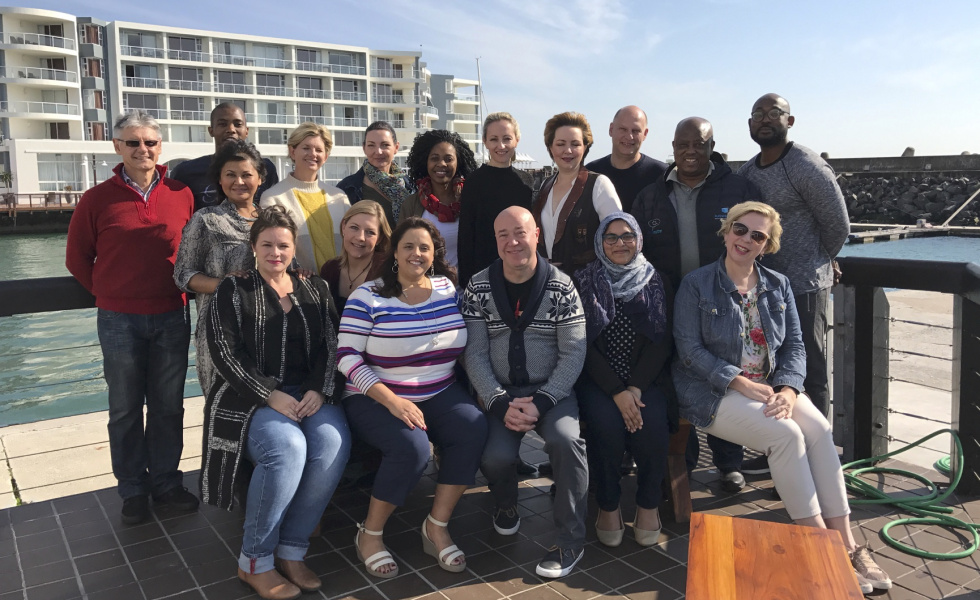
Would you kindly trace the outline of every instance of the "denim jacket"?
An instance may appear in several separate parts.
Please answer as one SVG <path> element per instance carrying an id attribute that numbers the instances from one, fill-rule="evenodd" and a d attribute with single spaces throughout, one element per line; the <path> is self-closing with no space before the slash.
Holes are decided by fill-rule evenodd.
<path id="1" fill-rule="evenodd" d="M 673 376 L 682 416 L 698 427 L 710 426 L 731 381 L 742 372 L 741 365 L 743 346 L 741 334 L 743 325 L 739 295 L 735 285 L 726 273 L 724 253 L 718 261 L 691 272 L 682 281 L 675 297 L 674 337 L 677 349 L 677 357 L 673 365 Z M 789 386 L 802 393 L 806 369 L 806 359 L 799 318 L 788 278 L 755 262 L 759 277 L 757 306 L 769 353 L 767 381 L 773 386 Z"/>

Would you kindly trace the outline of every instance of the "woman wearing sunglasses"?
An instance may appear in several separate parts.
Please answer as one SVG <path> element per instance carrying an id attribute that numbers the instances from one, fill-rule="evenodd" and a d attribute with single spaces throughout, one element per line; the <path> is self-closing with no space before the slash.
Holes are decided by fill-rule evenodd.
<path id="1" fill-rule="evenodd" d="M 851 532 L 847 497 L 841 468 L 828 421 L 803 392 L 806 360 L 799 320 L 788 278 L 759 264 L 756 258 L 779 251 L 782 229 L 778 212 L 762 202 L 744 202 L 731 208 L 720 229 L 726 251 L 718 261 L 689 273 L 680 284 L 675 301 L 674 335 L 678 356 L 672 369 L 682 416 L 707 433 L 768 455 L 773 480 L 790 516 L 798 525 L 834 529 L 841 533 L 863 591 L 891 588 L 891 580 L 873 560 L 867 546 L 858 546 Z"/>
<path id="2" fill-rule="evenodd" d="M 614 212 L 600 222 L 594 241 L 594 249 L 598 258 L 574 275 L 586 316 L 588 352 L 584 370 L 576 385 L 581 420 L 588 451 L 590 476 L 596 485 L 596 497 L 599 508 L 595 531 L 600 542 L 612 548 L 621 544 L 625 529 L 620 508 L 621 465 L 628 446 L 637 464 L 636 515 L 633 525 L 635 541 L 644 547 L 657 543 L 661 528 L 658 507 L 662 498 L 661 485 L 665 475 L 670 427 L 677 424 L 677 408 L 670 377 L 669 361 L 672 354 L 671 310 L 672 290 L 642 253 L 643 240 L 636 220 L 628 213 Z"/>

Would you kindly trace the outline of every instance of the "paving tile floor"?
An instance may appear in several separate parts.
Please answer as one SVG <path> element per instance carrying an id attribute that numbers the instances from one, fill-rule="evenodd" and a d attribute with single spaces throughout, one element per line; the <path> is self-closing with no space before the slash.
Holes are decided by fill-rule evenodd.
<path id="1" fill-rule="evenodd" d="M 432 464 L 406 506 L 396 512 L 385 529 L 386 543 L 399 562 L 402 575 L 388 581 L 368 577 L 356 558 L 353 546 L 354 524 L 365 516 L 370 490 L 349 488 L 338 491 L 324 519 L 322 534 L 313 540 L 306 562 L 324 580 L 324 589 L 303 598 L 386 600 L 421 598 L 428 600 L 587 600 L 591 598 L 629 598 L 637 600 L 673 600 L 684 597 L 689 528 L 673 521 L 666 509 L 661 543 L 651 549 L 638 546 L 629 533 L 620 548 L 606 548 L 594 536 L 595 505 L 590 502 L 588 543 L 583 560 L 570 577 L 548 581 L 534 575 L 534 567 L 554 540 L 548 478 L 523 479 L 520 491 L 521 528 L 517 536 L 496 535 L 491 522 L 493 503 L 482 478 L 462 499 L 449 527 L 456 543 L 467 553 L 467 570 L 457 575 L 443 571 L 422 550 L 418 529 L 429 508 L 435 484 Z M 119 520 L 121 501 L 111 488 L 0 510 L 0 600 L 45 600 L 86 598 L 90 600 L 152 600 L 158 598 L 228 600 L 258 597 L 236 580 L 235 567 L 242 536 L 242 511 L 224 512 L 208 506 L 193 514 L 157 512 L 148 523 L 128 527 Z M 884 524 L 899 515 L 885 506 L 854 508 L 853 529 L 859 542 L 870 541 L 878 560 L 895 581 L 894 589 L 870 597 L 900 600 L 980 598 L 980 554 L 956 561 L 929 561 L 901 553 L 885 545 L 877 533 Z M 767 478 L 750 478 L 749 486 L 734 496 L 721 491 L 715 472 L 703 465 L 693 474 L 692 497 L 695 511 L 782 522 L 789 521 Z M 962 532 L 940 529 L 906 529 L 892 531 L 921 548 L 948 552 L 969 542 Z M 953 498 L 948 503 L 960 518 L 980 522 L 980 499 Z M 880 487 L 890 492 L 920 493 L 919 484 L 889 475 L 880 479 Z M 634 510 L 635 477 L 623 478 L 624 516 L 628 523 Z M 528 437 L 521 454 L 533 463 L 545 459 L 540 439 Z M 196 490 L 198 472 L 189 472 L 184 480 L 189 489 Z M 927 475 L 936 482 L 946 480 L 934 471 Z M 897 464 L 919 473 L 927 469 Z"/>

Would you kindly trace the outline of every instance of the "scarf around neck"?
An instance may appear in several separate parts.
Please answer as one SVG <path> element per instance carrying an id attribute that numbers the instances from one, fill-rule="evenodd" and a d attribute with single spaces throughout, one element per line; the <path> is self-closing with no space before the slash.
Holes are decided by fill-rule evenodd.
<path id="1" fill-rule="evenodd" d="M 455 222 L 459 217 L 461 205 L 460 198 L 464 182 L 464 177 L 460 176 L 455 176 L 450 183 L 453 192 L 454 200 L 450 205 L 443 204 L 432 192 L 432 186 L 430 177 L 425 177 L 417 181 L 418 189 L 418 197 L 424 209 L 438 217 L 439 222 Z"/>
<path id="2" fill-rule="evenodd" d="M 648 262 L 642 253 L 643 237 L 636 220 L 629 214 L 622 212 L 614 212 L 602 220 L 594 238 L 594 248 L 598 258 L 575 274 L 586 315 L 587 339 L 589 343 L 595 340 L 604 328 L 615 318 L 616 300 L 621 300 L 632 307 L 631 313 L 639 312 L 642 325 L 636 330 L 655 342 L 666 332 L 666 299 L 661 279 L 652 264 Z M 627 265 L 616 265 L 605 254 L 602 238 L 611 223 L 616 220 L 623 220 L 637 236 L 636 254 Z"/>
<path id="3" fill-rule="evenodd" d="M 392 162 L 389 173 L 382 172 L 365 159 L 362 166 L 364 173 L 368 178 L 390 202 L 394 219 L 393 227 L 398 222 L 401 205 L 409 194 L 404 181 L 404 173 L 398 165 Z"/>

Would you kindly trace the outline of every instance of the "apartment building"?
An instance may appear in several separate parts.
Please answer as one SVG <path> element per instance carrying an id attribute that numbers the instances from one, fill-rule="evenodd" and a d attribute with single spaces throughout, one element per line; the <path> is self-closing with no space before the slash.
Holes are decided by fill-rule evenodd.
<path id="1" fill-rule="evenodd" d="M 438 129 L 445 129 L 456 132 L 471 145 L 480 160 L 483 156 L 482 133 L 481 89 L 479 81 L 459 78 L 452 75 L 433 74 L 430 79 L 432 103 L 439 114 L 433 126 Z"/>
<path id="2" fill-rule="evenodd" d="M 478 92 L 463 95 L 457 88 L 477 88 L 478 82 L 431 75 L 418 51 L 374 50 L 369 48 L 115 21 L 106 22 L 43 9 L 1 7 L 0 20 L 0 167 L 14 173 L 12 192 L 29 193 L 83 190 L 109 177 L 118 160 L 111 146 L 111 122 L 123 111 L 138 108 L 150 112 L 160 121 L 165 142 L 161 161 L 171 165 L 214 151 L 207 130 L 210 110 L 220 102 L 234 102 L 247 113 L 250 140 L 284 172 L 291 170 L 285 144 L 289 131 L 304 120 L 328 125 L 336 145 L 320 177 L 335 182 L 361 166 L 363 130 L 374 119 L 392 122 L 404 149 L 396 160 L 404 161 L 416 133 L 442 125 L 460 132 L 477 150 L 480 122 Z M 436 104 L 431 86 L 438 79 L 440 99 Z M 452 99 L 442 97 L 452 88 Z"/>

